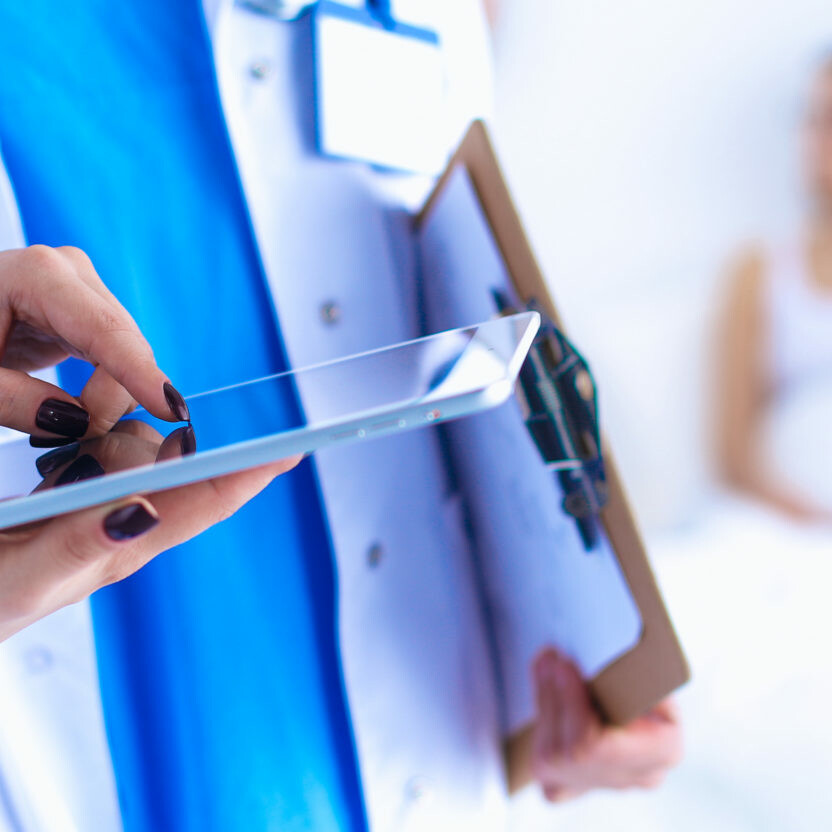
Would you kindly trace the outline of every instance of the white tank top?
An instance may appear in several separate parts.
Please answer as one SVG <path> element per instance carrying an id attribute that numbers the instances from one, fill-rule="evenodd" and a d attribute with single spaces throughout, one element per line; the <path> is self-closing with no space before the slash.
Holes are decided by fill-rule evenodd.
<path id="1" fill-rule="evenodd" d="M 769 363 L 774 385 L 772 402 L 767 416 L 764 436 L 765 446 L 773 472 L 816 503 L 832 508 L 832 289 L 825 291 L 814 286 L 809 267 L 805 239 L 797 238 L 792 243 L 770 247 L 766 254 L 764 299 L 768 329 Z"/>

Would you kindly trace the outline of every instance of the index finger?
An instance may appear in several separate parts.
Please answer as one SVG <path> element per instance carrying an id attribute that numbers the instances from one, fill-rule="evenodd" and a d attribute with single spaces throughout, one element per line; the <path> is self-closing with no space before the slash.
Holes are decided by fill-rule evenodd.
<path id="1" fill-rule="evenodd" d="M 132 397 L 156 417 L 169 421 L 187 421 L 189 417 L 187 405 L 182 397 L 157 365 L 150 346 L 129 314 L 119 303 L 109 301 L 91 289 L 85 282 L 77 281 L 53 281 L 38 294 L 41 312 L 51 328 L 86 359 L 95 365 L 102 367 L 129 392 Z"/>

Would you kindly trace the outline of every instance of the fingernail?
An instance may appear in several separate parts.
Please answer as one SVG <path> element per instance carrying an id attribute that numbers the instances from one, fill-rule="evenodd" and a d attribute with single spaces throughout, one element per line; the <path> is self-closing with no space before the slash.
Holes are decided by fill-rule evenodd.
<path id="1" fill-rule="evenodd" d="M 180 440 L 181 452 L 183 456 L 195 454 L 197 447 L 194 429 L 190 424 L 181 431 Z"/>
<path id="2" fill-rule="evenodd" d="M 53 448 L 73 443 L 77 440 L 72 437 L 43 437 L 29 436 L 29 445 L 34 448 Z"/>
<path id="3" fill-rule="evenodd" d="M 75 404 L 61 400 L 51 398 L 44 401 L 38 409 L 35 422 L 39 428 L 67 437 L 79 438 L 85 434 L 89 425 L 90 417 L 87 411 Z"/>
<path id="4" fill-rule="evenodd" d="M 88 454 L 84 454 L 73 462 L 66 469 L 58 478 L 55 483 L 56 486 L 60 486 L 73 483 L 103 475 L 104 470 L 95 458 Z"/>
<path id="5" fill-rule="evenodd" d="M 180 421 L 190 421 L 190 416 L 188 406 L 181 394 L 176 390 L 170 382 L 165 382 L 163 388 L 166 401 L 173 415 Z"/>
<path id="6" fill-rule="evenodd" d="M 65 464 L 71 461 L 77 456 L 80 446 L 78 442 L 73 443 L 57 448 L 46 453 L 37 458 L 35 463 L 38 471 L 43 477 Z"/>
<path id="7" fill-rule="evenodd" d="M 121 541 L 135 538 L 148 531 L 159 523 L 159 517 L 150 513 L 142 503 L 134 503 L 115 510 L 104 519 L 104 530 L 109 538 L 116 541 Z"/>

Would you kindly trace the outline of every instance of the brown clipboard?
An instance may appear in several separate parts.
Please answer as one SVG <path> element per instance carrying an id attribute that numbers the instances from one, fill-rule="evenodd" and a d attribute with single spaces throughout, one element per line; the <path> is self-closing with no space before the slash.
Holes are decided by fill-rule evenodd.
<path id="1" fill-rule="evenodd" d="M 623 725 L 638 717 L 690 679 L 690 671 L 652 572 L 643 543 L 607 442 L 602 439 L 610 501 L 601 513 L 602 524 L 642 618 L 641 638 L 635 647 L 615 661 L 589 682 L 590 690 L 601 713 L 610 723 Z M 417 228 L 428 215 L 457 167 L 465 168 L 517 294 L 524 302 L 535 300 L 560 329 L 563 325 L 543 275 L 530 246 L 501 170 L 485 125 L 479 121 L 473 123 L 460 146 L 416 219 Z M 529 768 L 532 727 L 528 727 L 506 738 L 504 746 L 509 789 L 513 792 L 530 782 L 533 776 Z"/>

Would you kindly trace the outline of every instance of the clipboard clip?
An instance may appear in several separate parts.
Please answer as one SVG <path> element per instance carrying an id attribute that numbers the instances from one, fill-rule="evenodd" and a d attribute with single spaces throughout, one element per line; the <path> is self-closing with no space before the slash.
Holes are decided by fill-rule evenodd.
<path id="1" fill-rule="evenodd" d="M 548 469 L 553 472 L 564 495 L 562 507 L 575 521 L 586 550 L 592 550 L 599 539 L 599 516 L 608 499 L 608 490 L 601 445 L 597 411 L 597 393 L 594 379 L 586 361 L 534 300 L 526 307 L 541 314 L 541 325 L 519 375 L 517 394 L 526 425 Z M 519 311 L 504 292 L 494 289 L 493 295 L 501 314 L 512 314 Z"/>

